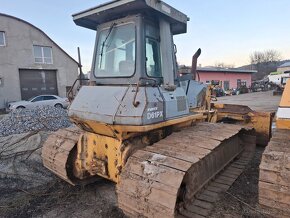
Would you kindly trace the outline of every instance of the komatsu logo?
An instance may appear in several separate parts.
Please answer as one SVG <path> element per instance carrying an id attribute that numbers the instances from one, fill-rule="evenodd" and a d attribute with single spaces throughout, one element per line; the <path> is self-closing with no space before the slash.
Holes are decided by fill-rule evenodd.
<path id="1" fill-rule="evenodd" d="M 147 117 L 148 121 L 150 119 L 154 119 L 163 117 L 163 111 L 158 111 L 158 108 L 156 107 L 152 108 L 148 108 L 147 111 Z"/>

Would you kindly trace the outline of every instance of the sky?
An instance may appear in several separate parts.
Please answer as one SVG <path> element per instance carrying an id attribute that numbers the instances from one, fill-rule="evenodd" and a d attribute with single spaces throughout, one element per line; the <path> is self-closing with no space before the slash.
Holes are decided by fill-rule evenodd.
<path id="1" fill-rule="evenodd" d="M 177 58 L 179 64 L 191 65 L 191 57 L 199 47 L 203 50 L 198 63 L 203 66 L 213 66 L 217 63 L 223 63 L 237 67 L 244 65 L 249 64 L 249 55 L 255 51 L 262 51 L 270 49 L 274 49 L 280 52 L 283 59 L 290 59 L 290 30 L 289 26 L 290 16 L 290 0 L 163 0 L 184 13 L 190 18 L 187 33 L 175 36 L 174 40 L 177 47 Z M 91 65 L 96 32 L 82 27 L 76 26 L 73 21 L 71 15 L 81 11 L 98 5 L 109 0 L 51 0 L 47 1 L 41 0 L 0 0 L 0 12 L 14 16 L 29 22 L 42 30 L 69 54 L 77 60 L 77 47 L 80 47 L 83 69 L 85 73 L 90 70 Z"/>

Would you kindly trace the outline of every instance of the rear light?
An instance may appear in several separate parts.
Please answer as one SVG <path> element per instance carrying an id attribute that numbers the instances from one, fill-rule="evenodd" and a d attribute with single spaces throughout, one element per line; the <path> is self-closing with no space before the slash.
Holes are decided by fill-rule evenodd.
<path id="1" fill-rule="evenodd" d="M 67 99 L 64 100 L 67 102 L 69 102 L 69 100 Z"/>

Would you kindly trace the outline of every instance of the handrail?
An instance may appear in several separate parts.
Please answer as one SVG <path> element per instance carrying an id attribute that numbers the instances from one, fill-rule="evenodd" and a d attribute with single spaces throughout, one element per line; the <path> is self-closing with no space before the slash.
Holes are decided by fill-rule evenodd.
<path id="1" fill-rule="evenodd" d="M 77 81 L 87 81 L 90 79 L 82 78 L 77 78 L 74 82 L 67 94 L 67 97 L 70 102 L 72 102 L 73 98 L 73 96 L 72 92 L 74 88 L 75 84 L 76 86 Z"/>

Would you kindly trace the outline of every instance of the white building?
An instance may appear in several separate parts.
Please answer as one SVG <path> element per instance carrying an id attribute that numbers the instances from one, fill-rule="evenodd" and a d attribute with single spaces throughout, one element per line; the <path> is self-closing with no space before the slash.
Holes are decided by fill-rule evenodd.
<path id="1" fill-rule="evenodd" d="M 21 100 L 25 100 L 31 97 L 41 94 L 55 94 L 63 97 L 66 96 L 67 91 L 78 76 L 78 63 L 71 57 L 40 29 L 25 21 L 12 16 L 0 13 L 0 109 L 5 107 L 8 102 Z"/>

